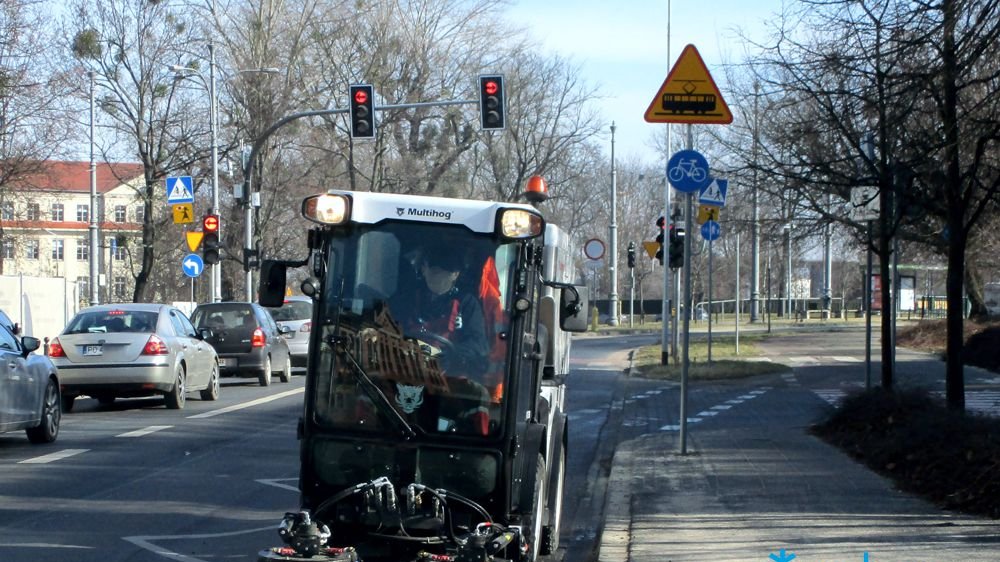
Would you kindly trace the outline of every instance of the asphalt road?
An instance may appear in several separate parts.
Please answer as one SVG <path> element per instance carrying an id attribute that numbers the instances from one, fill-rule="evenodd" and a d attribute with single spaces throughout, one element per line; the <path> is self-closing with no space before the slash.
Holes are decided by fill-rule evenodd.
<path id="1" fill-rule="evenodd" d="M 120 399 L 107 408 L 91 399 L 78 399 L 72 413 L 64 415 L 59 440 L 50 446 L 31 446 L 21 433 L 0 434 L 0 560 L 5 562 L 224 561 L 254 561 L 259 550 L 280 544 L 275 527 L 284 513 L 297 508 L 298 443 L 294 434 L 303 396 L 304 377 L 295 376 L 289 384 L 276 381 L 264 389 L 253 379 L 224 379 L 220 401 L 205 402 L 190 394 L 184 411 L 166 410 L 161 399 Z M 612 398 L 620 390 L 630 348 L 655 341 L 653 336 L 576 339 L 569 381 L 568 410 L 571 418 L 569 464 L 562 547 L 552 560 L 586 560 L 595 557 L 610 465 L 620 425 L 621 398 Z"/>

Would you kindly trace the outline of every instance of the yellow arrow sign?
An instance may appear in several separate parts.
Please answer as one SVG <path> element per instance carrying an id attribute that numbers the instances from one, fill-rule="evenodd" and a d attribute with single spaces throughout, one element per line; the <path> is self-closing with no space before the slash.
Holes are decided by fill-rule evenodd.
<path id="1" fill-rule="evenodd" d="M 173 220 L 174 224 L 178 224 L 193 223 L 193 203 L 180 203 L 172 205 L 173 215 Z"/>
<path id="2" fill-rule="evenodd" d="M 647 122 L 655 123 L 729 124 L 733 121 L 733 116 L 695 46 L 689 44 L 684 49 L 643 116 Z"/>
<path id="3" fill-rule="evenodd" d="M 643 246 L 646 252 L 650 259 L 653 259 L 659 249 L 659 243 L 652 241 L 643 241 Z"/>
<path id="4" fill-rule="evenodd" d="M 201 243 L 204 235 L 204 233 L 200 231 L 189 231 L 185 233 L 187 245 L 190 251 L 192 252 L 196 252 Z"/>

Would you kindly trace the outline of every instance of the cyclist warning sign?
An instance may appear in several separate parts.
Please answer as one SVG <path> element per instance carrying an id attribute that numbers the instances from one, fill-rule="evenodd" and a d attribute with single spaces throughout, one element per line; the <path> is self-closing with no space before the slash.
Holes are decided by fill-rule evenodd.
<path id="1" fill-rule="evenodd" d="M 644 115 L 645 121 L 652 123 L 718 124 L 730 124 L 734 118 L 696 48 L 690 44 L 684 48 Z"/>

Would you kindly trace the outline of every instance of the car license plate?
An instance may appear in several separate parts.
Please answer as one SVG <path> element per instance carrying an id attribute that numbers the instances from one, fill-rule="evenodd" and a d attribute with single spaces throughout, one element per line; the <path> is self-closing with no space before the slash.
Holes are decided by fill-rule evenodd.
<path id="1" fill-rule="evenodd" d="M 219 361 L 220 366 L 224 367 L 228 367 L 232 365 L 234 360 L 232 359 L 220 358 Z"/>
<path id="2" fill-rule="evenodd" d="M 83 351 L 83 356 L 100 356 L 103 354 L 102 345 L 85 345 Z"/>

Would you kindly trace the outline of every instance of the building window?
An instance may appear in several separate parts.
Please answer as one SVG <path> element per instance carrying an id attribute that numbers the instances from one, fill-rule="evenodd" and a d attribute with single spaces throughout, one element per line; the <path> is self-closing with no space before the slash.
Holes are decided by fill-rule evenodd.
<path id="1" fill-rule="evenodd" d="M 76 252 L 76 256 L 77 260 L 81 261 L 85 261 L 89 260 L 90 254 L 89 250 L 90 246 L 89 241 L 81 238 L 77 240 Z"/>
<path id="2" fill-rule="evenodd" d="M 26 259 L 33 260 L 39 260 L 40 247 L 39 240 L 35 239 L 27 240 L 25 248 L 26 250 L 25 255 Z"/>
<path id="3" fill-rule="evenodd" d="M 127 207 L 124 205 L 116 205 L 114 208 L 114 222 L 118 223 L 122 223 L 126 222 L 127 218 Z"/>
<path id="4" fill-rule="evenodd" d="M 126 249 L 124 245 L 116 245 L 114 251 L 114 260 L 126 260 Z"/>
<path id="5" fill-rule="evenodd" d="M 89 222 L 89 205 L 82 205 L 78 204 L 76 208 L 76 220 L 79 222 Z"/>
<path id="6" fill-rule="evenodd" d="M 10 221 L 14 220 L 14 206 L 13 202 L 8 201 L 3 203 L 2 208 L 0 211 L 0 218 L 6 221 Z"/>
<path id="7" fill-rule="evenodd" d="M 125 277 L 121 276 L 117 276 L 114 278 L 113 289 L 115 298 L 119 299 L 123 299 L 125 296 L 126 285 L 125 282 Z"/>
<path id="8" fill-rule="evenodd" d="M 144 205 L 137 205 L 135 211 L 136 223 L 140 224 L 144 223 L 145 215 L 145 209 Z"/>
<path id="9" fill-rule="evenodd" d="M 52 260 L 64 260 L 64 240 L 60 239 L 52 239 Z"/>
<path id="10" fill-rule="evenodd" d="M 12 239 L 8 238 L 3 240 L 2 251 L 2 255 L 4 259 L 14 259 L 15 253 L 14 243 Z"/>
<path id="11" fill-rule="evenodd" d="M 53 203 L 51 207 L 51 220 L 56 222 L 60 222 L 64 221 L 64 205 L 61 203 Z"/>
<path id="12" fill-rule="evenodd" d="M 26 220 L 31 221 L 38 221 L 40 216 L 40 209 L 38 203 L 28 203 L 26 213 Z"/>

